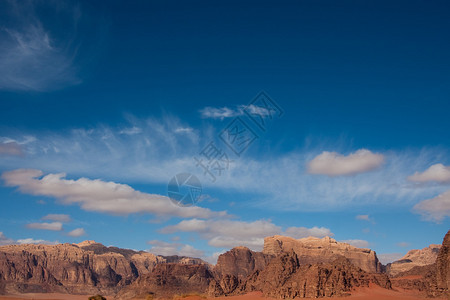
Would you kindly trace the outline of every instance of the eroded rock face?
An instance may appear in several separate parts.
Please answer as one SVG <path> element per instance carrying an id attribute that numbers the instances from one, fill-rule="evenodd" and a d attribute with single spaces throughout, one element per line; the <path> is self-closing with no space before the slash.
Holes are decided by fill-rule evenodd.
<path id="1" fill-rule="evenodd" d="M 370 250 L 370 249 L 358 248 L 345 243 L 338 242 L 332 238 L 326 237 L 321 239 L 312 237 L 300 239 L 296 239 L 283 236 L 274 236 L 265 238 L 263 254 L 276 255 L 293 250 L 297 255 L 301 264 L 329 263 L 341 256 L 345 257 L 354 265 L 369 273 L 380 273 L 382 270 L 382 266 L 377 257 L 375 251 Z"/>
<path id="2" fill-rule="evenodd" d="M 255 252 L 246 247 L 236 247 L 219 256 L 216 266 L 214 268 L 214 272 L 219 279 L 220 279 L 226 275 L 235 277 L 239 280 L 243 280 L 255 271 L 258 270 L 263 270 L 265 267 L 274 256 L 269 254 L 265 254 L 260 252 Z"/>
<path id="3" fill-rule="evenodd" d="M 37 245 L 12 245 L 0 247 L 0 281 L 5 292 L 47 292 L 88 293 L 104 293 L 109 294 L 114 293 L 133 282 L 140 276 L 151 272 L 155 265 L 168 262 L 166 258 L 145 252 L 137 252 L 132 250 L 109 247 L 91 241 L 87 241 L 79 244 Z M 183 257 L 171 258 L 173 262 L 188 263 L 195 259 L 187 259 Z"/>
<path id="4" fill-rule="evenodd" d="M 434 264 L 437 258 L 441 245 L 433 244 L 428 247 L 424 248 L 420 250 L 411 250 L 404 256 L 400 259 L 386 266 L 386 273 L 391 276 L 396 276 L 401 273 L 410 270 L 415 267 L 424 266 Z"/>
<path id="5" fill-rule="evenodd" d="M 165 264 L 159 264 L 149 273 L 141 276 L 133 283 L 129 286 L 123 289 L 117 294 L 116 299 L 125 300 L 132 299 L 136 297 L 144 297 L 149 294 L 161 298 L 169 298 L 174 295 L 189 294 L 204 294 L 208 289 L 213 276 L 206 264 L 191 265 L 176 263 L 167 263 Z"/>
<path id="6" fill-rule="evenodd" d="M 264 296 L 284 299 L 289 298 L 310 298 L 339 296 L 348 295 L 352 288 L 362 286 L 368 286 L 371 282 L 386 288 L 390 288 L 390 282 L 388 277 L 383 274 L 370 274 L 354 266 L 346 258 L 341 257 L 331 263 L 320 263 L 312 265 L 301 264 L 297 255 L 292 249 L 290 252 L 280 254 L 275 258 L 261 271 L 257 270 L 233 290 L 226 293 L 224 290 L 224 295 L 237 294 L 254 291 L 262 291 Z M 214 286 L 210 286 L 210 295 L 217 295 L 221 287 Z"/>
<path id="7" fill-rule="evenodd" d="M 436 281 L 438 292 L 442 293 L 450 297 L 450 291 L 449 293 L 450 287 L 450 229 L 444 237 L 443 243 L 436 260 Z"/>

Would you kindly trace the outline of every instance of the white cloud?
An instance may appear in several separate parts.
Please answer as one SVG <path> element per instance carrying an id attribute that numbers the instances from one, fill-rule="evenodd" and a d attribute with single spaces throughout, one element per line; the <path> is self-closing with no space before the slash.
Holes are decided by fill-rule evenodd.
<path id="1" fill-rule="evenodd" d="M 21 149 L 20 145 L 15 142 L 10 142 L 6 143 L 0 143 L 0 155 L 5 155 L 22 156 L 23 154 L 22 147 Z"/>
<path id="2" fill-rule="evenodd" d="M 54 221 L 58 222 L 67 223 L 71 221 L 71 217 L 69 215 L 65 214 L 49 214 L 43 217 L 42 216 L 42 220 L 47 220 Z"/>
<path id="3" fill-rule="evenodd" d="M 193 128 L 189 127 L 179 127 L 175 129 L 175 133 L 189 133 L 193 132 Z"/>
<path id="4" fill-rule="evenodd" d="M 35 12 L 43 7 L 36 8 L 37 3 L 33 1 L 11 1 L 9 8 L 5 13 L 16 20 L 12 24 L 18 25 L 14 27 L 3 27 L 0 31 L 0 66 L 1 73 L 0 80 L 0 89 L 19 90 L 46 91 L 80 83 L 80 79 L 76 76 L 76 69 L 73 63 L 77 50 L 74 39 L 77 11 L 72 7 L 66 11 L 61 9 L 56 12 L 52 7 L 47 13 L 57 13 L 62 17 L 58 20 L 64 21 L 65 34 L 63 38 L 59 39 L 46 29 Z"/>
<path id="5" fill-rule="evenodd" d="M 208 209 L 195 206 L 187 207 L 181 207 L 177 206 L 170 201 L 168 197 L 154 194 L 149 194 L 137 191 L 125 184 L 120 184 L 113 182 L 106 182 L 98 179 L 94 180 L 83 178 L 72 180 L 65 179 L 65 173 L 43 175 L 42 171 L 30 169 L 19 169 L 14 171 L 4 172 L 1 176 L 7 186 L 17 186 L 21 192 L 28 193 L 34 195 L 55 197 L 64 204 L 79 204 L 82 209 L 89 211 L 94 211 L 106 213 L 125 215 L 142 212 L 158 215 L 175 216 L 183 217 L 187 218 L 191 217 L 208 218 L 215 216 L 225 216 L 226 212 L 214 212 Z"/>
<path id="6" fill-rule="evenodd" d="M 367 215 L 357 215 L 355 218 L 355 219 L 364 221 L 373 222 L 373 220 L 374 219 L 370 218 L 370 216 L 366 214 Z"/>
<path id="7" fill-rule="evenodd" d="M 408 177 L 409 182 L 410 181 L 417 182 L 428 182 L 433 181 L 445 183 L 450 183 L 450 166 L 445 166 L 442 164 L 435 164 L 431 166 L 428 169 L 421 173 L 420 172 L 416 172 L 412 175 Z"/>
<path id="8" fill-rule="evenodd" d="M 420 200 L 429 198 L 445 191 L 445 185 L 426 186 L 413 184 L 406 180 L 407 176 L 418 170 L 426 169 L 437 156 L 449 156 L 441 149 L 422 149 L 418 151 L 392 151 L 383 153 L 385 163 L 382 168 L 357 176 L 317 176 L 306 173 L 308 162 L 312 161 L 323 148 L 334 148 L 340 153 L 347 152 L 348 148 L 342 149 L 338 143 L 325 144 L 318 142 L 318 148 L 306 148 L 287 153 L 258 154 L 239 158 L 229 156 L 232 161 L 229 170 L 224 171 L 215 183 L 211 183 L 209 177 L 203 175 L 203 170 L 195 165 L 194 157 L 218 135 L 215 129 L 208 126 L 201 131 L 196 129 L 187 134 L 174 134 L 177 128 L 187 128 L 191 126 L 173 117 L 166 116 L 161 119 L 140 119 L 128 117 L 129 127 L 142 127 L 142 134 L 130 135 L 118 134 L 123 127 L 116 128 L 102 125 L 95 128 L 58 132 L 43 133 L 36 136 L 23 147 L 24 156 L 19 158 L 0 155 L 0 165 L 2 169 L 31 168 L 45 170 L 50 173 L 58 173 L 63 170 L 72 175 L 94 178 L 104 178 L 116 182 L 131 182 L 141 184 L 167 184 L 174 175 L 183 172 L 195 174 L 200 180 L 205 190 L 210 188 L 226 190 L 234 193 L 245 192 L 249 197 L 244 201 L 247 206 L 264 207 L 268 209 L 280 211 L 330 211 L 348 208 L 361 209 L 366 205 L 411 207 Z M 22 142 L 29 133 L 16 133 L 7 139 Z M 202 205 L 210 205 L 204 201 Z"/>
<path id="9" fill-rule="evenodd" d="M 32 229 L 46 230 L 55 231 L 61 231 L 63 228 L 63 224 L 60 222 L 53 222 L 51 223 L 31 223 L 26 225 L 27 228 Z"/>
<path id="10" fill-rule="evenodd" d="M 12 244 L 14 244 L 14 240 L 11 239 L 6 237 L 3 233 L 4 232 L 0 232 L 0 246 Z"/>
<path id="11" fill-rule="evenodd" d="M 310 228 L 302 227 L 291 227 L 287 228 L 284 234 L 297 239 L 313 236 L 313 237 L 317 237 L 322 238 L 326 236 L 330 237 L 334 236 L 330 229 L 323 227 L 314 227 Z"/>
<path id="12" fill-rule="evenodd" d="M 229 118 L 238 116 L 243 115 L 243 111 L 239 106 L 237 109 L 233 109 L 226 107 L 217 108 L 215 107 L 206 107 L 200 110 L 200 111 L 202 118 L 206 118 L 219 119 Z"/>
<path id="13" fill-rule="evenodd" d="M 308 172 L 311 174 L 319 174 L 331 176 L 352 175 L 367 172 L 375 169 L 381 166 L 384 161 L 384 156 L 381 154 L 377 154 L 365 149 L 361 149 L 346 156 L 333 152 L 324 151 L 308 163 Z"/>
<path id="14" fill-rule="evenodd" d="M 24 239 L 20 239 L 15 242 L 18 244 L 37 244 L 52 245 L 56 245 L 60 243 L 57 241 L 48 241 L 40 239 L 36 240 L 32 238 L 28 238 Z"/>
<path id="15" fill-rule="evenodd" d="M 414 211 L 422 215 L 425 220 L 433 221 L 439 223 L 445 218 L 450 216 L 450 190 L 449 190 L 433 198 L 421 201 L 413 207 L 413 211 Z"/>
<path id="16" fill-rule="evenodd" d="M 348 240 L 341 240 L 340 242 L 346 243 L 359 248 L 369 248 L 369 242 L 365 240 L 355 239 L 350 239 Z"/>
<path id="17" fill-rule="evenodd" d="M 180 256 L 184 256 L 196 258 L 202 258 L 204 255 L 204 251 L 197 249 L 190 245 L 181 243 L 170 243 L 156 240 L 152 240 L 147 243 L 153 246 L 149 251 L 154 254 L 166 256 L 176 255 Z"/>
<path id="18" fill-rule="evenodd" d="M 126 128 L 119 131 L 119 134 L 132 135 L 138 134 L 143 132 L 142 128 L 141 128 L 134 126 L 130 128 Z"/>
<path id="19" fill-rule="evenodd" d="M 310 236 L 320 237 L 329 236 L 333 236 L 333 234 L 329 229 L 321 227 L 322 228 L 315 227 L 311 228 L 299 227 L 290 227 L 284 233 L 281 227 L 276 225 L 269 221 L 261 220 L 250 222 L 231 220 L 207 220 L 191 219 L 189 220 L 184 220 L 175 225 L 165 227 L 160 231 L 163 233 L 186 232 L 196 232 L 203 238 L 207 239 L 210 246 L 221 248 L 230 248 L 238 246 L 245 246 L 253 250 L 258 251 L 262 249 L 264 242 L 264 238 L 268 236 L 282 234 L 291 236 L 295 238 L 300 238 Z"/>
<path id="20" fill-rule="evenodd" d="M 59 243 L 60 242 L 55 241 L 53 242 L 40 239 L 27 238 L 23 239 L 19 239 L 16 241 L 12 239 L 6 237 L 3 233 L 4 232 L 0 232 L 0 246 L 8 245 L 21 244 L 38 244 L 55 245 Z"/>
<path id="21" fill-rule="evenodd" d="M 68 236 L 77 237 L 83 236 L 87 234 L 86 233 L 84 229 L 82 228 L 77 228 L 73 230 L 68 233 Z"/>
<path id="22" fill-rule="evenodd" d="M 404 256 L 402 253 L 387 253 L 383 254 L 377 254 L 377 256 L 380 262 L 385 265 L 389 263 L 391 263 L 400 259 Z"/>

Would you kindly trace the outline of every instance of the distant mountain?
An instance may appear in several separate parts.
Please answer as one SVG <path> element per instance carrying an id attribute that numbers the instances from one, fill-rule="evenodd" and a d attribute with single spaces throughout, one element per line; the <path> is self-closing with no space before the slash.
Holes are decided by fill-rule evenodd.
<path id="1" fill-rule="evenodd" d="M 420 250 L 411 250 L 404 256 L 401 259 L 387 265 L 386 268 L 386 272 L 391 276 L 395 276 L 400 273 L 405 272 L 417 266 L 424 266 L 436 263 L 436 261 L 441 245 L 433 244 L 428 247 L 426 247 Z"/>

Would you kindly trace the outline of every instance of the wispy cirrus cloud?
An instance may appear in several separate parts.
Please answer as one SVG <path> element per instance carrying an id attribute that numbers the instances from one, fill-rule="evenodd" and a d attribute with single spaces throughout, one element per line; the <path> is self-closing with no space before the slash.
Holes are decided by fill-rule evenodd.
<path id="1" fill-rule="evenodd" d="M 196 175 L 201 181 L 205 189 L 226 189 L 230 191 L 249 193 L 249 196 L 244 204 L 248 206 L 261 206 L 280 211 L 286 210 L 305 211 L 329 211 L 348 208 L 357 208 L 369 204 L 389 206 L 394 205 L 403 205 L 410 208 L 422 200 L 432 198 L 446 190 L 444 185 L 416 185 L 405 178 L 419 170 L 426 169 L 437 156 L 444 157 L 446 152 L 441 149 L 424 149 L 417 151 L 410 150 L 375 153 L 367 150 L 351 156 L 332 155 L 333 174 L 341 173 L 344 168 L 346 174 L 364 170 L 368 171 L 349 176 L 318 176 L 308 172 L 309 163 L 324 155 L 323 147 L 299 149 L 291 152 L 277 153 L 261 153 L 257 155 L 238 158 L 229 153 L 232 162 L 229 169 L 213 184 L 204 174 L 202 168 L 197 167 L 193 158 L 209 143 L 216 137 L 214 128 L 196 129 L 175 117 L 140 119 L 129 117 L 130 126 L 121 127 L 101 126 L 90 128 L 83 128 L 57 133 L 52 132 L 32 135 L 26 132 L 2 137 L 2 141 L 17 141 L 21 145 L 24 157 L 0 156 L 0 167 L 4 170 L 19 168 L 30 168 L 44 170 L 49 173 L 67 172 L 73 176 L 92 178 L 106 178 L 115 182 L 134 182 L 166 185 L 174 175 L 183 172 L 189 172 Z M 327 153 L 353 153 L 335 145 L 325 145 L 329 149 L 337 149 Z M 135 134 L 123 134 L 124 128 L 139 128 L 142 132 Z M 192 130 L 180 130 L 180 128 L 192 128 Z M 369 167 L 375 167 L 369 173 Z"/>
<path id="2" fill-rule="evenodd" d="M 8 20 L 0 29 L 0 89 L 17 90 L 44 91 L 56 89 L 80 83 L 80 79 L 77 75 L 77 71 L 74 61 L 76 55 L 77 47 L 74 43 L 75 28 L 79 18 L 80 12 L 78 6 L 71 7 L 59 5 L 59 10 L 51 6 L 49 12 L 60 15 L 65 14 L 65 17 L 60 19 L 67 22 L 64 36 L 58 37 L 44 26 L 37 12 L 45 3 L 34 1 L 5 1 L 2 5 Z"/>
<path id="3" fill-rule="evenodd" d="M 202 118 L 221 119 L 222 120 L 226 118 L 230 118 L 240 116 L 244 114 L 244 113 L 243 109 L 239 106 L 235 108 L 223 107 L 211 107 L 207 106 L 200 110 L 200 115 L 201 113 Z"/>

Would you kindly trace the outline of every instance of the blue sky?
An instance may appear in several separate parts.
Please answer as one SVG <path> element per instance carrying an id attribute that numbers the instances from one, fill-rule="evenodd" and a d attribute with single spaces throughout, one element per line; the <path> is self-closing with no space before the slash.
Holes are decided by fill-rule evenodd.
<path id="1" fill-rule="evenodd" d="M 2 1 L 0 5 L 0 167 L 1 177 L 0 244 L 32 242 L 78 242 L 88 239 L 111 245 L 168 254 L 199 256 L 212 262 L 223 251 L 241 244 L 260 251 L 264 235 L 284 234 L 299 238 L 311 235 L 319 237 L 326 236 L 376 250 L 386 263 L 412 249 L 440 243 L 450 224 L 450 117 L 450 77 L 449 4 L 445 1 L 236 1 L 216 3 L 209 1 L 144 1 L 92 3 L 85 1 Z M 198 176 L 204 190 L 199 202 L 190 207 L 175 206 L 167 197 L 167 184 L 174 175 L 185 172 Z M 211 142 L 232 162 L 213 181 L 195 161 Z M 237 156 L 219 137 L 234 122 L 243 122 L 256 139 Z M 244 112 L 265 121 L 263 130 Z M 276 104 L 283 112 L 264 107 L 263 103 Z M 262 91 L 273 102 L 256 97 Z"/>

